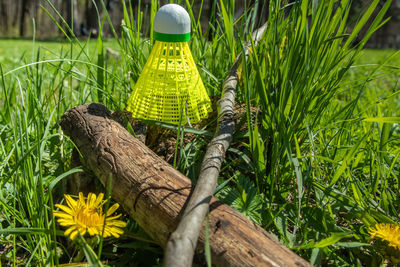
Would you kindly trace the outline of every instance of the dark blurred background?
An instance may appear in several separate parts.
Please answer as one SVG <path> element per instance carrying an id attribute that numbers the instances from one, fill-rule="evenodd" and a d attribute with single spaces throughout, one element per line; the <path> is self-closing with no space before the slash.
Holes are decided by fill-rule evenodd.
<path id="1" fill-rule="evenodd" d="M 63 25 L 61 20 L 48 2 L 44 0 L 0 0 L 0 37 L 6 37 L 17 38 L 22 37 L 31 38 L 35 32 L 36 39 L 45 39 L 58 38 L 63 36 L 62 31 L 58 28 L 56 24 L 45 11 L 46 9 L 58 24 Z M 102 21 L 105 11 L 100 0 L 51 0 L 49 1 L 68 23 L 73 30 L 76 36 L 83 37 L 90 35 L 95 38 L 98 34 L 99 24 L 98 13 L 101 14 L 100 21 Z M 389 22 L 382 26 L 382 28 L 373 35 L 367 46 L 371 48 L 400 48 L 400 0 L 394 0 L 388 12 Z M 266 0 L 261 1 L 253 0 L 235 0 L 235 17 L 238 18 L 246 7 L 252 7 L 258 6 L 258 21 L 261 23 L 267 20 L 267 8 L 268 4 Z M 123 9 L 122 0 L 104 0 L 104 6 L 110 16 L 112 23 L 118 32 L 123 17 Z M 209 21 L 209 16 L 213 7 L 216 8 L 218 14 L 220 0 L 204 0 L 203 4 L 201 21 L 204 29 L 208 26 Z M 147 36 L 149 29 L 149 19 L 151 0 L 142 0 L 140 9 L 143 13 L 143 24 L 142 31 Z M 362 10 L 368 6 L 369 0 L 353 0 L 351 15 L 354 21 Z M 108 23 L 104 23 L 104 27 L 102 32 L 104 36 L 108 37 L 112 36 Z M 136 19 L 139 1 L 131 0 L 131 4 Z M 193 9 L 196 16 L 200 9 L 201 1 L 194 1 L 194 5 Z M 170 1 L 159 1 L 161 5 Z M 381 6 L 387 1 L 380 1 Z M 129 1 L 124 1 L 127 5 Z"/>

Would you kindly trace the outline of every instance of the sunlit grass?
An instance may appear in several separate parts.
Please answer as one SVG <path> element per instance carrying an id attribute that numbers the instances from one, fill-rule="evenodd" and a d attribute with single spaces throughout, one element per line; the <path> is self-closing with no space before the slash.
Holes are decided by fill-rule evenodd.
<path id="1" fill-rule="evenodd" d="M 27 39 L 16 39 L 0 38 L 0 61 L 3 65 L 3 68 L 6 69 L 8 64 L 17 63 L 21 64 L 25 62 L 23 60 L 32 61 L 32 56 L 36 56 L 39 48 L 43 56 L 44 56 L 48 59 L 53 59 L 60 58 L 61 51 L 68 52 L 71 48 L 71 44 L 66 40 L 59 40 L 51 41 L 53 40 L 43 41 L 37 40 L 35 41 Z M 113 39 L 104 39 L 104 46 L 119 51 L 118 43 Z M 94 52 L 95 54 L 96 40 L 95 39 L 89 41 L 86 50 L 93 56 Z M 72 48 L 76 51 L 80 51 L 80 47 L 75 44 Z M 82 40 L 84 42 L 86 41 Z"/>
<path id="2" fill-rule="evenodd" d="M 354 47 L 341 48 L 349 36 L 337 32 L 331 25 L 340 24 L 346 9 L 336 17 L 322 16 L 335 1 L 307 10 L 307 6 L 294 6 L 288 18 L 284 7 L 271 5 L 269 27 L 258 48 L 252 47 L 248 62 L 241 67 L 241 80 L 237 90 L 237 101 L 245 107 L 238 119 L 239 126 L 220 176 L 220 185 L 217 196 L 275 235 L 285 245 L 316 265 L 352 265 L 374 263 L 379 264 L 383 256 L 369 242 L 368 227 L 381 223 L 399 223 L 400 151 L 400 95 L 399 91 L 400 57 L 392 50 L 363 50 L 353 63 Z M 153 26 L 143 26 L 127 3 L 119 41 L 114 39 L 46 41 L 0 39 L 0 248 L 1 261 L 7 264 L 42 265 L 68 262 L 76 256 L 78 249 L 68 244 L 53 217 L 54 204 L 59 203 L 64 193 L 68 193 L 66 178 L 70 172 L 83 172 L 82 168 L 70 169 L 72 143 L 62 132 L 58 123 L 62 114 L 73 106 L 101 100 L 111 110 L 122 110 L 149 54 L 153 43 L 140 32 Z M 213 22 L 205 33 L 199 31 L 201 25 L 191 11 L 193 33 L 190 47 L 208 92 L 212 96 L 219 97 L 222 83 L 235 57 L 240 54 L 252 31 L 257 27 L 255 23 L 256 5 L 241 18 L 245 23 L 235 22 L 232 1 L 225 1 L 223 6 L 218 4 L 212 14 Z M 161 249 L 153 244 L 134 221 L 130 220 L 119 241 L 105 241 L 101 260 L 83 239 L 81 243 L 88 261 L 97 262 L 104 259 L 120 264 L 157 265 L 162 260 Z M 194 131 L 197 137 L 185 147 L 180 141 L 177 168 L 191 179 L 196 181 L 204 147 L 211 136 L 201 131 Z M 106 48 L 111 48 L 123 56 L 107 57 Z M 310 24 L 304 16 L 313 14 Z"/>

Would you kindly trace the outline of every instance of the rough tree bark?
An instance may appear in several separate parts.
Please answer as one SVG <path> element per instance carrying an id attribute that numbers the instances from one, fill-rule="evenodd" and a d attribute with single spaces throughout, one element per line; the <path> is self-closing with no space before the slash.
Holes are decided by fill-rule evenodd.
<path id="1" fill-rule="evenodd" d="M 99 20 L 100 20 L 99 16 L 101 16 L 103 9 L 103 7 L 101 3 L 101 0 L 95 0 L 94 2 L 91 0 L 86 0 L 85 11 L 86 23 L 86 27 L 88 31 L 94 35 L 94 37 L 97 36 L 99 29 Z"/>
<path id="2" fill-rule="evenodd" d="M 107 184 L 109 178 L 112 184 L 111 194 L 113 198 L 118 201 L 127 213 L 159 244 L 164 248 L 170 234 L 177 225 L 179 216 L 191 192 L 192 186 L 190 180 L 158 156 L 130 134 L 118 123 L 111 118 L 111 113 L 101 104 L 86 104 L 72 109 L 61 117 L 61 126 L 63 130 L 74 142 L 83 156 L 83 164 L 92 170 L 102 183 Z M 239 213 L 214 198 L 211 197 L 209 219 L 209 238 L 213 263 L 218 266 L 310 266 L 307 262 L 283 246 L 264 230 Z M 198 250 L 200 254 L 204 245 L 205 235 L 204 226 L 200 236 Z"/>
<path id="3" fill-rule="evenodd" d="M 0 2 L 0 11 L 1 25 L 1 29 L 3 33 L 7 33 L 8 29 L 8 20 L 7 9 L 7 5 L 5 0 L 1 1 Z"/>
<path id="4" fill-rule="evenodd" d="M 19 33 L 20 37 L 23 37 L 25 33 L 25 16 L 28 11 L 29 11 L 29 6 L 28 8 L 29 1 L 27 0 L 22 0 L 21 13 L 20 18 Z"/>
<path id="5" fill-rule="evenodd" d="M 216 135 L 209 144 L 202 163 L 201 169 L 195 189 L 189 201 L 177 228 L 168 241 L 166 251 L 164 265 L 169 266 L 180 267 L 191 266 L 193 259 L 194 252 L 196 248 L 198 237 L 205 217 L 208 210 L 208 206 L 217 185 L 217 181 L 221 166 L 230 144 L 235 126 L 233 109 L 235 104 L 235 94 L 238 78 L 237 69 L 241 61 L 242 55 L 240 54 L 235 61 L 228 75 L 223 84 L 223 94 L 219 102 L 218 119 L 218 126 L 216 131 Z M 265 24 L 255 31 L 252 37 L 256 46 L 268 25 Z M 249 43 L 245 51 L 245 56 L 248 57 Z"/>
<path id="6" fill-rule="evenodd" d="M 76 36 L 79 36 L 79 27 L 77 19 L 78 17 L 78 10 L 79 8 L 77 0 L 64 0 L 63 5 L 63 9 L 66 13 L 66 18 L 65 16 L 66 21 L 73 32 Z"/>

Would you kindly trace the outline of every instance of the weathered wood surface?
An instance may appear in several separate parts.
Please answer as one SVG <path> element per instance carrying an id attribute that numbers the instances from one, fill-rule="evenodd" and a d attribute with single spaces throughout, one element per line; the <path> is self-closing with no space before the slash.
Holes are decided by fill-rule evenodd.
<path id="1" fill-rule="evenodd" d="M 107 184 L 107 179 L 112 178 L 112 196 L 124 209 L 158 244 L 165 248 L 170 233 L 175 230 L 178 220 L 192 188 L 191 181 L 159 157 L 142 143 L 132 136 L 118 123 L 112 119 L 110 111 L 102 104 L 92 103 L 73 108 L 62 116 L 61 126 L 65 134 L 69 136 L 77 146 L 83 156 L 83 164 L 94 172 L 103 184 Z M 217 266 L 310 266 L 307 262 L 283 246 L 264 230 L 242 215 L 213 197 L 210 202 L 210 243 L 213 263 Z M 198 253 L 204 246 L 204 225 L 198 243 Z"/>

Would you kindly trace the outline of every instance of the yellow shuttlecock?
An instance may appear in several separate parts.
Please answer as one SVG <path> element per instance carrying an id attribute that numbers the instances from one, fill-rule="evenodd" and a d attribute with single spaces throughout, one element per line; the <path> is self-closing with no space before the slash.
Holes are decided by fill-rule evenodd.
<path id="1" fill-rule="evenodd" d="M 148 59 L 128 101 L 126 109 L 131 112 L 134 118 L 160 121 L 169 123 L 178 124 L 180 120 L 182 124 L 191 123 L 197 123 L 202 119 L 208 117 L 208 113 L 212 110 L 211 103 L 195 64 L 187 42 L 190 40 L 190 19 L 186 10 L 182 7 L 176 4 L 167 4 L 160 8 L 156 14 L 154 20 L 154 37 L 156 41 Z"/>

